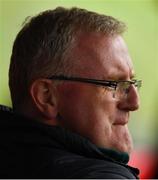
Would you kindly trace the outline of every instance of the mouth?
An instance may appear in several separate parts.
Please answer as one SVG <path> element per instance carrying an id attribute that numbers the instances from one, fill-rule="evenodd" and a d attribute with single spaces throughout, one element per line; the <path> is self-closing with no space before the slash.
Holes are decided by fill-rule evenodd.
<path id="1" fill-rule="evenodd" d="M 128 122 L 128 120 L 122 120 L 118 121 L 112 124 L 115 125 L 119 125 L 123 126 L 127 124 Z"/>
<path id="2" fill-rule="evenodd" d="M 124 126 L 124 125 L 128 124 L 129 118 L 129 114 L 126 115 L 126 116 L 118 118 L 116 118 L 114 123 L 112 124 L 115 125 L 120 125 Z"/>

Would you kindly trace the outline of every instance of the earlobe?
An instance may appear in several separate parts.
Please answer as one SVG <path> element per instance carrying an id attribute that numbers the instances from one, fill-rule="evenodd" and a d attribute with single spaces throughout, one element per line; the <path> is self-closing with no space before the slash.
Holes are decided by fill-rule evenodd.
<path id="1" fill-rule="evenodd" d="M 58 112 L 57 109 L 57 103 L 55 89 L 54 89 L 52 84 L 50 80 L 44 79 L 39 79 L 35 81 L 34 81 L 31 86 L 30 89 L 30 93 L 33 101 L 35 105 L 39 111 L 47 120 L 51 120 L 56 118 Z"/>

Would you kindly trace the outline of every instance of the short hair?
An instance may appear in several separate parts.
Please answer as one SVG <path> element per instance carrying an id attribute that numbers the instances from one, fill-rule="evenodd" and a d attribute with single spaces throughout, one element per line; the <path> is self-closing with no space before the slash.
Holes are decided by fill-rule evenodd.
<path id="1" fill-rule="evenodd" d="M 15 40 L 13 47 L 11 58 L 9 73 L 9 84 L 13 106 L 14 107 L 20 106 L 23 101 L 24 103 L 24 98 L 28 96 L 28 90 L 32 82 L 36 79 L 41 78 L 45 78 L 53 75 L 66 74 L 71 74 L 71 65 L 69 65 L 74 63 L 69 61 L 68 55 L 72 52 L 70 52 L 69 48 L 72 44 L 78 31 L 89 32 L 101 32 L 107 35 L 111 35 L 122 34 L 126 27 L 124 23 L 110 16 L 103 15 L 83 9 L 77 8 L 76 7 L 68 9 L 62 7 L 58 7 L 53 10 L 48 10 L 41 13 L 31 18 L 26 22 L 21 30 L 18 34 Z"/>

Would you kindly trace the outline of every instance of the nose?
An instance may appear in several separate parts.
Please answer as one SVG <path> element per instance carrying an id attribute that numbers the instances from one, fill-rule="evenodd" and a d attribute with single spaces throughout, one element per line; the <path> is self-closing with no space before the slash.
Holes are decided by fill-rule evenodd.
<path id="1" fill-rule="evenodd" d="M 126 98 L 119 101 L 118 104 L 118 108 L 122 110 L 130 111 L 134 111 L 138 109 L 139 107 L 140 101 L 138 92 L 137 88 L 133 85 L 132 84 L 129 90 Z"/>

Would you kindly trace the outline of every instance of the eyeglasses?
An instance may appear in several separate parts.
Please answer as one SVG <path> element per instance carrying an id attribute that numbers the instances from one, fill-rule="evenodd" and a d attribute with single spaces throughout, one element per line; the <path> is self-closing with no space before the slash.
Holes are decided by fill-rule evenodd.
<path id="1" fill-rule="evenodd" d="M 51 79 L 65 81 L 70 81 L 86 83 L 93 84 L 104 87 L 108 87 L 112 89 L 114 93 L 113 92 L 113 97 L 119 99 L 126 98 L 130 89 L 131 85 L 135 85 L 134 86 L 138 91 L 142 84 L 142 81 L 140 80 L 135 80 L 135 79 L 130 81 L 124 80 L 112 81 L 114 80 L 101 80 L 85 78 L 73 77 L 68 77 L 61 75 L 59 76 L 52 76 L 47 79 Z"/>

